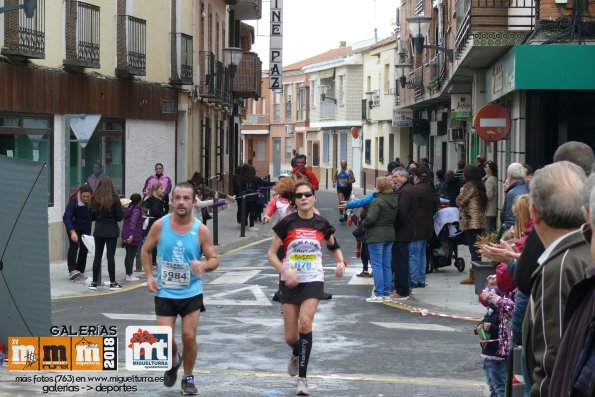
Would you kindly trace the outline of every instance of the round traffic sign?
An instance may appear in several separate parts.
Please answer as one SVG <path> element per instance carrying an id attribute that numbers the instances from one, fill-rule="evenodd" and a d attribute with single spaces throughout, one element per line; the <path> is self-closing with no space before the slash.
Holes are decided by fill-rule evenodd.
<path id="1" fill-rule="evenodd" d="M 480 109 L 477 113 L 474 120 L 474 128 L 478 135 L 485 140 L 490 141 L 498 141 L 504 139 L 510 131 L 511 127 L 511 118 L 509 112 L 503 106 L 496 104 L 488 104 Z"/>

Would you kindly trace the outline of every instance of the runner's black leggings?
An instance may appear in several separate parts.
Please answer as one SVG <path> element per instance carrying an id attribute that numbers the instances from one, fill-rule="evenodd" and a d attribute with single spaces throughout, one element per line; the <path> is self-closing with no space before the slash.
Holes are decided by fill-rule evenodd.
<path id="1" fill-rule="evenodd" d="M 115 283 L 115 254 L 117 242 L 117 238 L 106 238 L 94 237 L 95 241 L 95 255 L 93 263 L 93 283 L 98 281 L 101 270 L 101 265 L 104 247 L 104 245 L 107 249 L 106 258 L 107 256 L 109 278 L 111 283 Z"/>

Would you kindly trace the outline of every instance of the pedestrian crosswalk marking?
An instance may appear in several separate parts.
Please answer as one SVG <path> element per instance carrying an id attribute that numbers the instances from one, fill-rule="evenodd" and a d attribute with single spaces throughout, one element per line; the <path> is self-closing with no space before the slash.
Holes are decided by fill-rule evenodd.
<path id="1" fill-rule="evenodd" d="M 214 285 L 229 284 L 241 284 L 245 283 L 260 272 L 259 270 L 251 270 L 249 271 L 229 271 L 214 280 L 209 282 L 208 284 Z"/>
<path id="2" fill-rule="evenodd" d="M 283 326 L 284 323 L 282 318 L 272 318 L 267 319 L 261 318 L 236 318 L 236 320 L 248 325 L 258 325 L 270 327 L 279 327 Z"/>
<path id="3" fill-rule="evenodd" d="M 437 324 L 417 324 L 411 323 L 389 322 L 370 322 L 383 328 L 394 329 L 406 330 L 427 331 L 433 331 L 456 332 L 461 332 L 458 329 Z"/>
<path id="4" fill-rule="evenodd" d="M 205 305 L 214 305 L 237 306 L 272 306 L 271 302 L 265 295 L 260 286 L 254 285 L 232 290 L 227 290 L 217 294 L 212 294 L 205 298 L 204 301 Z M 250 291 L 254 296 L 255 300 L 235 300 L 230 298 L 237 294 L 246 291 Z"/>
<path id="5" fill-rule="evenodd" d="M 144 314 L 124 313 L 103 313 L 101 314 L 111 319 L 118 320 L 125 320 L 146 321 L 156 321 L 156 316 L 153 314 Z"/>

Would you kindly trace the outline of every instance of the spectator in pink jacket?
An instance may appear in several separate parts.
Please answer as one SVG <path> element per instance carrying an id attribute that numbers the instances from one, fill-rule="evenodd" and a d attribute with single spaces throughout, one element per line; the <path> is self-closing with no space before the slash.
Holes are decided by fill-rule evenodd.
<path id="1" fill-rule="evenodd" d="M 160 182 L 164 189 L 164 192 L 162 197 L 166 204 L 166 213 L 169 212 L 169 194 L 172 188 L 172 184 L 171 179 L 163 174 L 164 168 L 163 163 L 155 163 L 155 174 L 148 177 L 145 182 L 143 189 L 143 197 L 145 197 L 151 193 L 153 185 Z"/>

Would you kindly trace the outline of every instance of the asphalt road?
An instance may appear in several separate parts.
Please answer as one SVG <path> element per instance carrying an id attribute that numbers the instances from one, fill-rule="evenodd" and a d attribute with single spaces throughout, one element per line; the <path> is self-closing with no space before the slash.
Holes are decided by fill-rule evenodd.
<path id="1" fill-rule="evenodd" d="M 364 302 L 371 291 L 371 286 L 358 284 L 361 280 L 353 276 L 361 270 L 361 262 L 354 258 L 355 242 L 350 232 L 354 229 L 339 224 L 336 209 L 336 196 L 330 193 L 319 193 L 317 207 L 337 228 L 337 236 L 349 265 L 345 278 L 337 279 L 334 275 L 332 258 L 327 252 L 324 259 L 327 266 L 326 290 L 333 294 L 333 300 L 321 302 L 314 321 L 313 346 L 308 372 L 312 396 L 489 396 L 484 380 L 478 342 L 472 331 L 473 322 L 447 318 L 423 317 L 387 305 Z M 290 351 L 284 342 L 280 306 L 271 300 L 277 285 L 277 274 L 265 258 L 269 240 L 222 255 L 220 269 L 205 276 L 206 311 L 202 314 L 198 333 L 199 351 L 195 373 L 200 396 L 252 396 L 293 395 L 295 381 L 286 374 L 286 366 Z M 153 297 L 144 287 L 113 294 L 56 300 L 52 303 L 53 325 L 116 325 L 119 333 L 120 376 L 131 375 L 124 368 L 124 331 L 127 326 L 154 325 Z M 0 395 L 27 395 L 31 392 L 40 393 L 40 384 L 14 385 L 14 373 L 0 373 Z M 168 389 L 157 383 L 139 383 L 136 390 L 119 395 L 179 395 L 179 386 Z M 89 392 L 61 395 L 94 395 L 95 389 Z M 180 342 L 179 326 L 174 337 Z"/>

